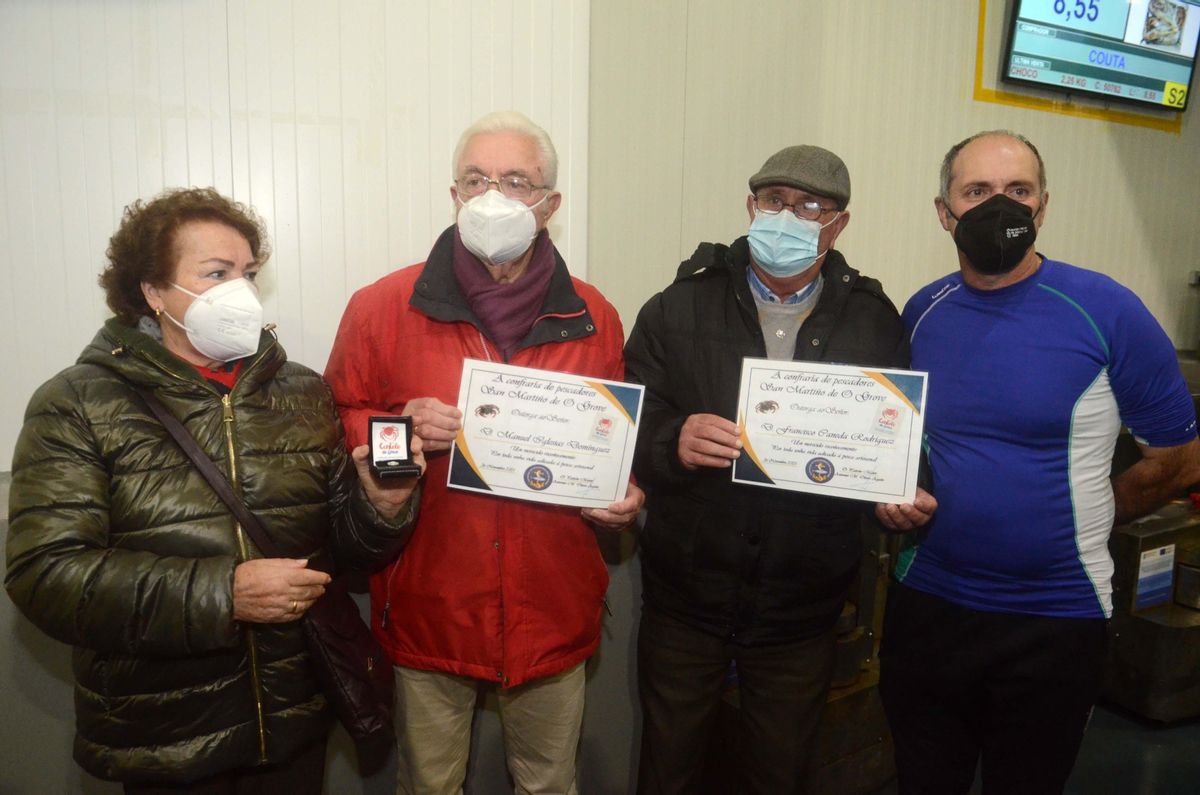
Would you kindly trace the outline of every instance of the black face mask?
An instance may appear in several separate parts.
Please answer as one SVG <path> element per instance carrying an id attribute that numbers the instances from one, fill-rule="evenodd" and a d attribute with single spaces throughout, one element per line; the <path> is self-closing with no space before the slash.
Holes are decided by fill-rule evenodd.
<path id="1" fill-rule="evenodd" d="M 953 234 L 954 241 L 976 271 L 985 275 L 1002 275 L 1014 269 L 1035 241 L 1037 232 L 1031 208 L 1003 194 L 996 194 L 957 218 L 947 210 L 958 222 Z"/>

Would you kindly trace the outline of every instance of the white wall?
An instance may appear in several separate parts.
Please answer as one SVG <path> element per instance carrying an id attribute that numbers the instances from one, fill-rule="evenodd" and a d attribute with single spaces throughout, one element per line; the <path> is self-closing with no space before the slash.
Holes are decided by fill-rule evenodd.
<path id="1" fill-rule="evenodd" d="M 263 278 L 266 313 L 293 359 L 322 370 L 345 302 L 353 291 L 395 268 L 423 259 L 436 235 L 452 221 L 450 157 L 459 132 L 478 116 L 495 109 L 520 109 L 551 132 L 560 155 L 559 186 L 566 198 L 551 230 L 573 272 L 586 274 L 588 1 L 584 0 L 71 0 L 0 0 L 0 285 L 0 470 L 7 469 L 26 402 L 36 386 L 72 362 L 108 315 L 97 281 L 107 243 L 127 202 L 176 186 L 209 185 L 255 207 L 266 221 L 275 253 Z"/>
<path id="2" fill-rule="evenodd" d="M 1025 133 L 1040 148 L 1047 165 L 1051 198 L 1037 246 L 1047 255 L 1109 274 L 1138 293 L 1179 348 L 1195 348 L 1200 330 L 1200 288 L 1186 286 L 1189 271 L 1200 269 L 1200 104 L 1194 100 L 1177 133 L 974 100 L 978 21 L 983 5 L 987 13 L 983 84 L 994 87 L 1007 3 L 1002 0 L 931 0 L 917 3 L 882 0 L 757 0 L 741 4 L 718 0 L 606 0 L 592 4 L 589 276 L 620 309 L 627 332 L 644 301 L 671 282 L 678 264 L 702 241 L 728 242 L 747 231 L 747 180 L 770 154 L 787 145 L 812 142 L 835 151 L 846 161 L 852 178 L 851 222 L 837 243 L 852 265 L 879 279 L 898 306 L 928 281 L 958 268 L 954 244 L 938 225 L 932 205 L 941 157 L 952 144 L 977 131 L 1005 127 Z"/>

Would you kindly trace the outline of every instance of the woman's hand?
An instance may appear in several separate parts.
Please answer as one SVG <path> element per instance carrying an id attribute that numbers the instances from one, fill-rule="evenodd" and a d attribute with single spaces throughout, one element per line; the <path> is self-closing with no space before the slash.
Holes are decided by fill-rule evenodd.
<path id="1" fill-rule="evenodd" d="M 612 503 L 604 509 L 584 508 L 581 512 L 583 517 L 601 529 L 616 531 L 623 530 L 635 521 L 645 501 L 645 493 L 635 484 L 631 482 L 628 486 L 625 499 Z"/>
<path id="2" fill-rule="evenodd" d="M 298 620 L 323 593 L 331 578 L 324 572 L 307 569 L 307 559 L 265 558 L 249 560 L 236 566 L 234 574 L 234 620 L 253 623 L 283 623 Z"/>
<path id="3" fill-rule="evenodd" d="M 361 445 L 352 451 L 351 456 L 359 475 L 359 479 L 367 498 L 378 513 L 389 521 L 395 518 L 403 509 L 415 489 L 420 477 L 378 479 L 374 476 L 370 469 L 369 463 L 370 449 L 368 445 Z M 410 445 L 413 463 L 419 466 L 423 476 L 426 466 L 423 450 L 424 444 L 422 438 L 414 433 Z"/>

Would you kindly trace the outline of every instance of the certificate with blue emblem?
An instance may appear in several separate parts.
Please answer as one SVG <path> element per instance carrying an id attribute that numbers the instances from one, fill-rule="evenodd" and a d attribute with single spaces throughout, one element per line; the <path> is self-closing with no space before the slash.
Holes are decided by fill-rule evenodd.
<path id="1" fill-rule="evenodd" d="M 470 359 L 464 361 L 457 406 L 464 416 L 451 452 L 448 480 L 449 487 L 504 497 L 569 506 L 604 508 L 626 496 L 644 390 L 643 386 Z"/>
<path id="2" fill-rule="evenodd" d="M 874 502 L 909 503 L 915 498 L 926 402 L 927 376 L 924 372 L 857 367 L 809 362 L 745 358 L 743 362 L 738 405 L 738 423 L 742 445 L 741 454 L 732 467 L 732 479 L 737 482 Z"/>

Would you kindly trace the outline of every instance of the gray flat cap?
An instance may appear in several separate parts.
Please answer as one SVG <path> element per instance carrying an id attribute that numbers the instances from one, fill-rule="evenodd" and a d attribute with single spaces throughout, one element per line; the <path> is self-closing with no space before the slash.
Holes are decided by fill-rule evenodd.
<path id="1" fill-rule="evenodd" d="M 785 148 L 768 158 L 760 170 L 748 180 L 752 192 L 765 185 L 785 185 L 836 200 L 840 210 L 847 206 L 850 198 L 850 181 L 848 171 L 843 161 L 835 154 L 821 147 L 809 145 L 798 145 Z"/>

